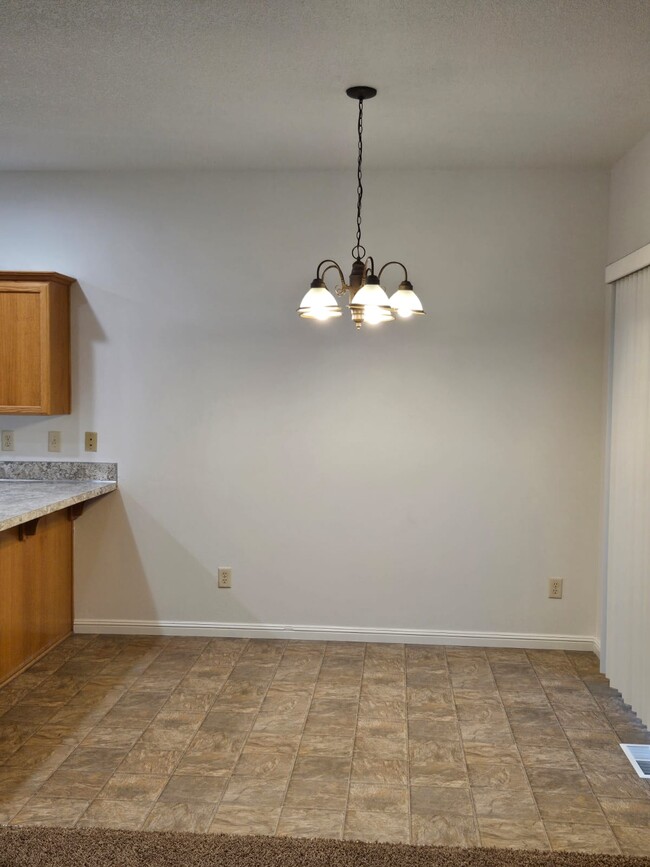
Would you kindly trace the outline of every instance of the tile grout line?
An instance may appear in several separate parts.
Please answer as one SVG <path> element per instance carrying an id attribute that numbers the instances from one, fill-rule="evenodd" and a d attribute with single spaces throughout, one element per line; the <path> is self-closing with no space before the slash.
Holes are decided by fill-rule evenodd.
<path id="1" fill-rule="evenodd" d="M 502 705 L 510 733 L 525 776 L 540 824 L 549 847 L 549 851 L 553 852 L 553 849 L 548 832 L 536 799 L 527 768 L 524 762 L 511 722 L 502 698 L 498 683 L 494 675 L 494 671 L 488 654 L 486 654 L 488 665 L 490 669 L 501 704 Z M 526 652 L 526 657 L 529 665 L 533 668 L 531 661 Z"/>
<path id="2" fill-rule="evenodd" d="M 126 754 L 100 789 L 90 801 L 81 816 L 76 820 L 75 825 L 81 821 L 91 807 L 99 798 L 101 794 L 119 770 L 121 766 L 135 748 L 135 746 L 144 734 L 150 727 L 157 716 L 169 699 L 166 699 L 161 708 L 157 711 L 149 722 L 142 731 L 136 741 L 128 750 Z M 153 664 L 162 654 L 165 647 L 169 646 L 170 642 L 166 642 L 161 648 L 160 652 L 156 655 L 141 673 L 138 677 L 142 677 Z M 131 692 L 133 687 L 139 678 L 136 678 L 123 694 L 126 695 Z M 152 804 L 151 808 L 143 820 L 143 824 L 146 820 L 157 801 L 157 797 Z M 131 803 L 127 799 L 125 803 Z M 142 776 L 151 776 L 146 774 Z"/>
<path id="3" fill-rule="evenodd" d="M 91 807 L 98 798 L 119 769 L 122 764 L 130 754 L 135 747 L 135 745 L 149 728 L 160 711 L 168 699 L 167 699 L 142 731 L 135 743 L 129 749 L 124 757 L 113 771 L 110 776 L 95 795 L 89 802 L 86 808 L 80 817 L 75 821 L 74 825 L 81 821 Z M 161 649 L 141 673 L 139 677 L 143 676 L 146 672 L 161 655 L 165 649 L 171 642 L 168 641 L 161 645 Z M 139 678 L 136 678 L 125 691 L 123 695 L 127 695 Z M 144 822 L 151 811 L 150 809 L 143 821 Z M 153 802 L 151 809 L 157 800 Z M 109 710 L 105 716 L 111 711 Z"/>
<path id="4" fill-rule="evenodd" d="M 236 657 L 224 681 L 217 691 L 213 700 L 204 714 L 201 722 L 194 735 L 186 746 L 177 762 L 175 764 L 171 774 L 168 775 L 169 779 L 173 776 L 176 769 L 187 753 L 188 750 L 196 738 L 205 720 L 218 700 L 221 694 L 233 672 L 250 645 L 250 639 L 245 639 L 240 651 Z M 143 827 L 153 811 L 160 798 L 160 796 L 166 787 L 167 783 L 153 803 L 151 808 L 145 817 L 141 827 Z M 196 661 L 197 662 L 206 652 L 213 642 L 208 642 Z M 215 813 L 223 796 L 223 792 L 214 811 Z M 211 822 L 214 814 L 213 812 L 210 819 Z M 166 701 L 163 708 L 167 703 Z"/>
<path id="5" fill-rule="evenodd" d="M 112 658 L 106 660 L 99 674 L 92 675 L 86 679 L 76 692 L 71 696 L 57 710 L 53 715 L 54 717 L 61 710 L 86 687 L 93 677 L 100 675 L 102 670 L 119 655 L 120 651 L 118 650 Z M 36 688 L 40 687 L 48 678 L 49 676 L 55 674 L 64 665 L 80 653 L 80 652 L 89 647 L 100 637 L 95 635 L 94 638 L 65 660 L 55 669 L 51 672 L 43 676 L 43 677 L 36 686 Z M 43 721 L 28 738 L 14 752 L 16 752 L 30 741 L 34 737 L 39 734 L 44 727 L 50 724 L 52 717 L 48 718 L 50 719 Z M 11 754 L 8 758 L 0 762 L 0 766 L 7 763 L 13 754 Z M 20 702 L 22 698 L 15 701 L 11 707 Z M 2 720 L 3 713 L 0 717 Z M 73 751 L 77 748 L 74 746 Z M 54 773 L 56 769 L 51 772 Z M 43 783 L 47 781 L 44 779 Z"/>
<path id="6" fill-rule="evenodd" d="M 296 751 L 289 775 L 288 774 L 287 782 L 279 811 L 277 822 L 275 824 L 272 836 L 276 836 L 286 804 L 286 799 L 291 782 L 292 777 L 294 772 L 307 723 L 307 721 L 316 690 L 319 677 L 321 673 L 327 650 L 327 645 L 326 643 L 321 656 L 319 667 L 315 677 L 314 683 L 309 702 L 300 734 Z"/>
<path id="7" fill-rule="evenodd" d="M 364 641 L 363 648 L 364 646 L 361 668 L 359 691 L 359 697 L 357 701 L 357 710 L 352 743 L 352 752 L 350 762 L 350 768 L 348 776 L 347 793 L 343 816 L 342 839 L 345 839 L 345 835 L 349 806 L 352 775 L 356 746 L 360 709 L 361 696 L 363 688 L 363 682 L 367 657 L 368 643 Z"/>
<path id="8" fill-rule="evenodd" d="M 620 843 L 608 818 L 603 809 L 599 799 L 595 792 L 582 764 L 571 742 L 566 733 L 566 729 L 557 715 L 554 704 L 549 696 L 543 683 L 536 670 L 534 665 L 531 660 L 531 665 L 550 706 L 564 735 L 568 742 L 572 753 L 585 778 L 590 791 L 595 799 L 606 823 L 622 855 L 622 849 Z M 568 661 L 579 678 L 581 683 L 585 685 L 582 677 L 571 659 L 567 656 Z M 613 727 L 610 727 L 614 733 Z"/>
<path id="9" fill-rule="evenodd" d="M 408 844 L 412 844 L 413 838 L 411 800 L 410 759 L 409 711 L 408 692 L 408 658 L 407 645 L 403 643 L 403 663 L 404 675 L 403 679 L 404 689 L 404 704 L 405 720 L 406 742 L 406 775 L 407 797 Z"/>
<path id="10" fill-rule="evenodd" d="M 402 703 L 404 707 L 404 716 L 398 716 L 377 714 L 377 716 L 371 715 L 367 721 L 382 723 L 398 722 L 403 726 L 405 734 L 404 746 L 406 751 L 406 759 L 398 759 L 393 761 L 403 761 L 407 769 L 407 779 L 408 781 L 408 716 L 406 706 L 406 674 L 405 643 L 390 645 L 401 647 L 402 669 Z M 386 783 L 382 778 L 380 782 L 375 779 L 371 781 L 367 780 L 360 781 L 359 785 L 363 787 L 373 786 L 378 787 L 382 785 L 386 788 L 400 790 L 404 788 L 403 784 L 392 782 Z M 406 783 L 407 807 L 406 815 L 409 841 L 411 836 L 410 819 L 410 790 L 408 782 Z M 364 656 L 364 670 L 368 647 L 373 644 L 365 644 L 366 652 Z M 369 813 L 379 813 L 382 811 L 372 808 Z M 360 715 L 361 692 L 359 702 L 359 717 Z M 363 689 L 363 672 L 362 674 L 362 691 Z M 389 657 L 389 668 L 392 657 Z M 393 699 L 387 699 L 388 703 Z M 356 740 L 356 729 L 355 731 L 355 742 Z M 353 752 L 353 763 L 354 761 L 354 750 Z"/>
<path id="11" fill-rule="evenodd" d="M 221 805 L 228 786 L 234 775 L 233 772 L 248 741 L 250 735 L 261 710 L 262 705 L 281 662 L 284 657 L 287 646 L 285 642 L 267 686 L 261 701 L 257 712 L 252 714 L 252 721 L 251 725 L 239 751 L 238 751 L 234 762 L 223 789 L 215 804 L 210 816 L 207 828 L 209 830 Z M 240 662 L 246 651 L 252 644 L 251 639 L 247 639 L 244 647 L 235 662 L 226 680 L 217 694 L 208 711 L 206 717 L 212 710 L 218 699 L 221 692 L 226 685 L 237 665 Z M 196 734 L 188 748 L 196 737 Z"/>
<path id="12" fill-rule="evenodd" d="M 16 818 L 23 808 L 27 807 L 31 800 L 38 797 L 42 788 L 61 767 L 61 766 L 76 750 L 81 745 L 82 740 L 78 744 L 74 745 L 67 757 L 58 765 L 52 769 L 40 783 L 36 790 L 30 794 L 27 800 L 11 817 L 9 821 L 12 822 Z M 77 692 L 66 701 L 63 706 L 57 710 L 54 716 L 61 710 L 85 688 L 92 680 L 95 677 L 101 676 L 101 672 L 120 655 L 123 649 L 118 649 L 112 657 L 106 659 L 99 672 L 94 674 L 87 678 Z M 77 651 L 69 656 L 64 662 L 49 674 L 53 674 L 69 661 L 78 655 L 98 641 L 101 636 L 97 635 L 90 641 L 84 645 Z M 25 742 L 19 749 L 26 744 L 46 726 L 51 720 L 51 718 L 41 724 L 37 729 Z M 108 708 L 104 714 L 97 722 L 98 723 L 108 714 L 111 708 Z M 36 685 L 39 686 L 47 679 L 49 675 L 45 675 L 43 679 Z M 2 764 L 7 768 L 6 760 Z M 124 694 L 129 691 L 125 689 Z"/>
<path id="13" fill-rule="evenodd" d="M 98 636 L 91 636 L 88 642 L 83 645 L 64 659 L 57 667 L 47 674 L 44 674 L 42 679 L 38 682 L 37 687 L 46 681 L 50 675 L 55 674 L 59 669 L 83 650 L 90 646 L 97 640 Z M 36 790 L 28 796 L 26 801 L 9 816 L 8 821 L 10 823 L 32 799 L 37 796 L 41 788 L 50 778 L 55 773 L 58 768 L 54 768 L 40 783 Z M 12 757 L 49 723 L 49 719 L 42 723 L 15 750 L 0 762 L 0 767 L 8 767 L 8 763 Z M 12 702 L 8 709 L 0 715 L 0 719 L 29 693 L 28 687 L 25 693 Z M 63 707 L 83 689 L 83 685 L 64 703 Z M 53 651 L 63 647 L 65 641 L 59 644 Z M 15 680 L 19 679 L 21 675 L 27 673 L 28 669 L 21 673 Z M 47 658 L 47 654 L 41 658 L 43 659 Z M 9 683 L 14 683 L 13 678 Z M 41 661 L 39 659 L 36 664 Z M 108 664 L 108 659 L 105 664 Z"/>
<path id="14" fill-rule="evenodd" d="M 75 823 L 81 821 L 91 807 L 99 797 L 124 762 L 135 748 L 135 744 L 133 744 L 117 767 L 106 782 L 91 800 L 86 809 Z M 211 707 L 217 701 L 218 697 L 235 667 L 248 645 L 250 639 L 246 639 L 242 648 L 224 682 L 218 690 L 210 707 L 204 714 L 201 725 L 210 711 Z M 136 745 L 144 734 L 151 726 L 158 715 L 166 705 L 174 691 L 173 689 L 161 707 L 143 730 L 136 741 Z M 181 761 L 184 755 L 196 736 L 196 732 L 185 749 L 181 751 L 181 755 L 174 766 L 174 770 L 166 776 L 171 777 Z M 141 824 L 141 828 L 146 822 L 158 801 L 163 789 L 152 803 Z M 172 643 L 168 641 L 145 669 L 140 676 L 144 675 L 149 668 L 158 658 L 162 654 L 164 647 Z M 209 646 L 209 642 L 196 659 L 195 663 L 201 658 Z M 130 684 L 132 685 L 126 690 L 125 695 L 130 692 L 134 684 Z M 179 681 L 179 685 L 187 674 L 187 671 Z M 132 803 L 127 798 L 123 803 Z M 151 776 L 144 773 L 142 776 Z M 190 670 L 194 666 L 190 666 Z"/>
<path id="15" fill-rule="evenodd" d="M 452 700 L 454 708 L 461 750 L 466 774 L 467 774 L 469 793 L 472 807 L 474 827 L 477 835 L 479 844 L 482 844 L 482 835 L 477 812 L 473 789 L 469 777 L 469 769 L 466 756 L 464 740 L 462 732 L 461 722 L 458 709 L 453 678 L 449 663 L 448 647 L 444 645 L 444 658 L 452 696 Z M 492 674 L 491 666 L 490 673 Z"/>

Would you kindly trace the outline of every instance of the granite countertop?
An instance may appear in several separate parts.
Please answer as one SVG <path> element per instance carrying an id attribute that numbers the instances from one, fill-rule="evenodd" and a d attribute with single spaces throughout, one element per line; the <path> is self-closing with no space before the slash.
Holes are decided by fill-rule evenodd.
<path id="1" fill-rule="evenodd" d="M 39 462 L 5 461 L 0 463 L 0 532 L 48 514 L 108 493 L 117 488 L 117 473 L 115 464 L 87 464 L 79 462 Z"/>

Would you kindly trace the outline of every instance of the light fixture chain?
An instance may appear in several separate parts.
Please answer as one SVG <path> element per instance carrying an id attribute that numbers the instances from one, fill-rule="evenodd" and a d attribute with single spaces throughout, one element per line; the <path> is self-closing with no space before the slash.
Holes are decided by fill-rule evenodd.
<path id="1" fill-rule="evenodd" d="M 357 178 L 358 182 L 357 191 L 358 196 L 357 205 L 357 222 L 356 245 L 352 252 L 358 261 L 362 258 L 361 250 L 364 249 L 361 244 L 362 199 L 363 195 L 362 174 L 363 140 L 362 141 L 363 125 L 363 99 L 359 99 L 358 128 L 358 161 Z"/>
<path id="2" fill-rule="evenodd" d="M 329 271 L 336 270 L 341 282 L 334 290 L 336 296 L 349 294 L 349 307 L 354 325 L 358 331 L 364 323 L 372 326 L 391 321 L 397 316 L 403 319 L 425 315 L 425 311 L 409 280 L 406 268 L 401 262 L 391 260 L 382 266 L 376 275 L 374 258 L 366 255 L 366 251 L 361 242 L 362 230 L 362 203 L 363 193 L 362 170 L 363 148 L 363 102 L 376 96 L 377 91 L 374 87 L 358 85 L 346 89 L 347 96 L 358 101 L 358 143 L 356 244 L 352 249 L 353 263 L 348 284 L 339 264 L 331 259 L 324 259 L 317 266 L 316 275 L 297 312 L 303 318 L 325 321 L 340 316 L 342 311 L 335 297 L 326 285 L 324 278 Z M 388 266 L 398 266 L 403 269 L 404 277 L 395 293 L 389 298 L 381 284 L 381 276 Z"/>

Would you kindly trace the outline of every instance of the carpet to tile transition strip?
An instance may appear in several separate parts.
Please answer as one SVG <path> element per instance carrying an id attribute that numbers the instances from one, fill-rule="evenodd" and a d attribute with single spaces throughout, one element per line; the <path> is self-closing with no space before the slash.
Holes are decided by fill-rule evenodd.
<path id="1" fill-rule="evenodd" d="M 456 848 L 326 840 L 181 833 L 35 827 L 6 827 L 0 827 L 0 867 L 331 867 L 466 867 L 650 867 L 650 858 L 561 852 L 550 852 L 487 848 Z"/>

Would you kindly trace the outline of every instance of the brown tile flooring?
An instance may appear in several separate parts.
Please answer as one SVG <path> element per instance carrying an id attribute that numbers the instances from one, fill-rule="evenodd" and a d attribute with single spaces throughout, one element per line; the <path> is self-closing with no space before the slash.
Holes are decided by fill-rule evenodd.
<path id="1" fill-rule="evenodd" d="M 650 854 L 650 785 L 637 777 L 618 746 L 619 741 L 648 742 L 648 733 L 598 671 L 597 657 L 587 653 L 396 645 L 74 635 L 0 691 L 0 822 L 322 836 L 459 845 L 474 844 Z"/>

